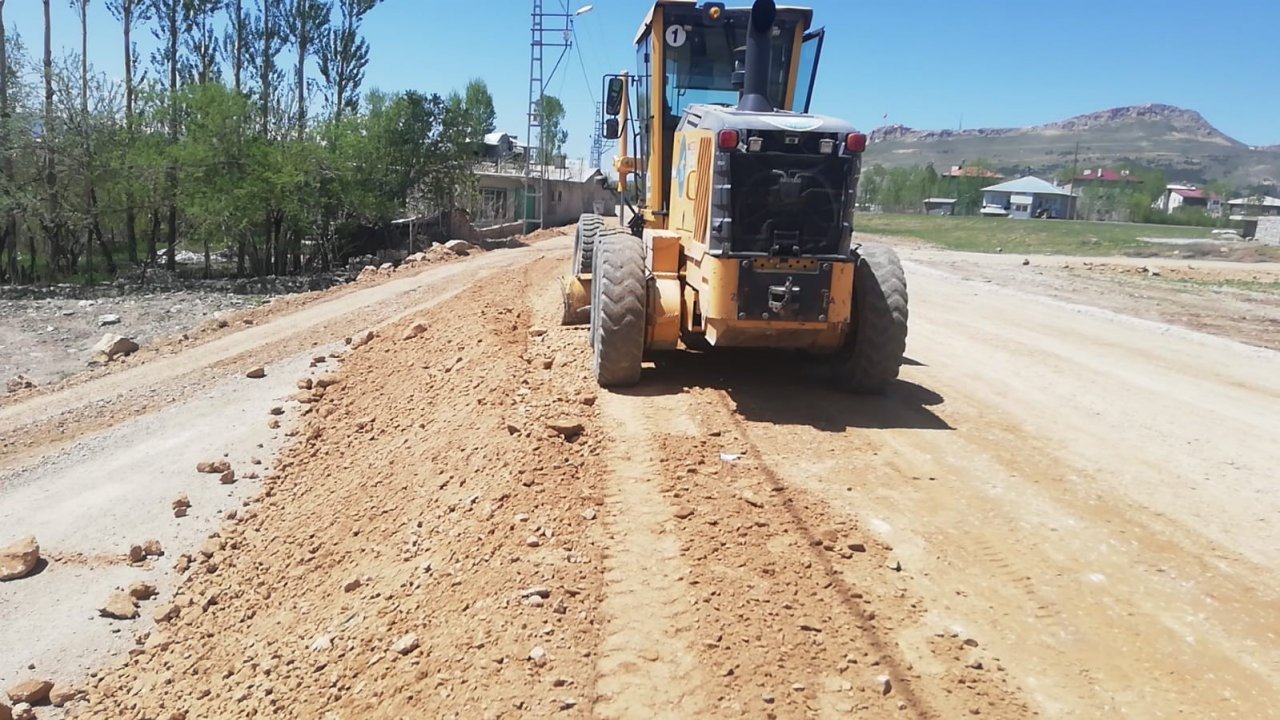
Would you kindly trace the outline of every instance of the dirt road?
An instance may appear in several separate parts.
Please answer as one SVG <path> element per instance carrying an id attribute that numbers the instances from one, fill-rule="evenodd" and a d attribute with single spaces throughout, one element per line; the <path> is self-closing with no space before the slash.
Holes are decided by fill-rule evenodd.
<path id="1" fill-rule="evenodd" d="M 452 299 L 400 306 L 410 313 L 344 359 L 340 383 L 288 405 L 300 431 L 262 480 L 262 493 L 192 561 L 173 599 L 181 615 L 172 622 L 115 625 L 146 633 L 128 662 L 87 681 L 81 717 L 918 717 L 1267 717 L 1280 690 L 1280 496 L 1274 489 L 1280 407 L 1280 365 L 1275 351 L 989 283 L 911 262 L 912 327 L 903 379 L 886 398 L 857 399 L 828 390 L 820 372 L 788 357 L 681 354 L 656 358 L 638 389 L 603 393 L 591 385 L 583 330 L 554 327 L 560 301 L 553 277 L 565 263 L 565 242 L 492 266 L 484 284 L 449 283 Z M 415 320 L 429 329 L 415 338 L 401 332 Z M 21 603 L 20 584 L 2 587 Z"/>

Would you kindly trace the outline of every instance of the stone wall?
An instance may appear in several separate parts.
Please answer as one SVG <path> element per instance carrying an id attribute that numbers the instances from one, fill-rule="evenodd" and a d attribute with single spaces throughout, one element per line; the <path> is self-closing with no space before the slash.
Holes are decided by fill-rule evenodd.
<path id="1" fill-rule="evenodd" d="M 1255 240 L 1263 244 L 1280 246 L 1280 217 L 1260 217 L 1257 221 L 1257 228 L 1255 236 Z"/>
<path id="2" fill-rule="evenodd" d="M 350 282 L 354 276 L 346 273 L 286 277 L 272 276 L 252 278 L 201 280 L 178 279 L 156 269 L 148 273 L 146 283 L 122 280 L 90 286 L 67 284 L 47 286 L 0 286 L 0 299 L 11 300 L 59 298 L 82 299 L 93 299 L 185 291 L 246 295 L 260 295 L 269 296 L 321 290 Z"/>

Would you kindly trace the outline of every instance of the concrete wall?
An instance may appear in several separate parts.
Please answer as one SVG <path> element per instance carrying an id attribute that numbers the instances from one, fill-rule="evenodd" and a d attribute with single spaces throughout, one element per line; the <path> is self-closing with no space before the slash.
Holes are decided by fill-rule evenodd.
<path id="1" fill-rule="evenodd" d="M 1257 222 L 1257 227 L 1255 238 L 1258 242 L 1269 245 L 1273 245 L 1280 246 L 1280 217 L 1260 217 Z"/>
<path id="2" fill-rule="evenodd" d="M 547 180 L 544 201 L 544 224 L 549 226 L 575 223 L 581 214 L 588 212 L 599 212 L 606 215 L 614 215 L 615 200 L 612 193 L 602 187 L 598 181 L 581 182 L 565 180 Z M 505 189 L 508 194 L 508 217 L 505 221 L 515 221 L 522 210 L 523 186 L 523 177 L 486 174 L 479 178 L 479 188 Z"/>

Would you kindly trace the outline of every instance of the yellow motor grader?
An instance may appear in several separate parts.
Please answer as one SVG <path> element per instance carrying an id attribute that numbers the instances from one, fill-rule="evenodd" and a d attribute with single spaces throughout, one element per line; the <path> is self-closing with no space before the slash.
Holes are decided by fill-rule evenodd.
<path id="1" fill-rule="evenodd" d="M 848 122 L 808 112 L 825 31 L 811 30 L 812 10 L 757 0 L 751 8 L 727 8 L 722 3 L 687 0 L 658 0 L 636 34 L 637 71 L 605 77 L 605 136 L 620 141 L 615 161 L 623 222 L 587 213 L 579 221 L 571 272 L 564 282 L 564 324 L 589 323 L 596 380 L 604 387 L 636 384 L 647 354 L 682 348 L 711 353 L 730 348 L 772 348 L 800 350 L 827 358 L 840 385 L 855 392 L 880 392 L 897 377 L 905 348 L 908 312 L 905 277 L 892 248 L 854 243 L 852 222 L 861 160 L 868 139 Z"/>

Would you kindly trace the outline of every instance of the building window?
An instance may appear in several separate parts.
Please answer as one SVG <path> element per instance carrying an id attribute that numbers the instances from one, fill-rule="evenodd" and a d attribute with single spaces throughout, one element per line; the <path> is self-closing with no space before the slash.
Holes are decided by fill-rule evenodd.
<path id="1" fill-rule="evenodd" d="M 506 189 L 494 188 L 480 188 L 481 198 L 480 221 L 504 220 L 508 218 L 508 195 Z"/>

